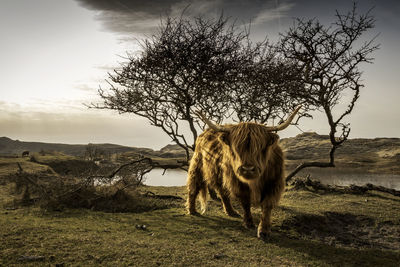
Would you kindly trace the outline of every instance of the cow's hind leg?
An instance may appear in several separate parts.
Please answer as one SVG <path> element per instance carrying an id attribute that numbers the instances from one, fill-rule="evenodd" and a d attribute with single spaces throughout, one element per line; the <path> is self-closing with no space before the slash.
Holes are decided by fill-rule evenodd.
<path id="1" fill-rule="evenodd" d="M 192 158 L 190 166 L 188 172 L 188 177 L 187 184 L 188 196 L 186 206 L 187 210 L 190 215 L 198 215 L 196 208 L 196 199 L 199 193 L 201 193 L 202 206 L 203 212 L 205 211 L 207 188 L 206 184 L 203 178 L 201 170 L 201 156 L 198 154 L 194 154 Z"/>
<path id="2" fill-rule="evenodd" d="M 220 195 L 222 204 L 225 212 L 228 215 L 232 217 L 240 217 L 240 215 L 236 212 L 232 206 L 230 199 L 229 194 L 222 186 L 219 186 L 217 189 Z"/>
<path id="3" fill-rule="evenodd" d="M 188 214 L 192 215 L 196 215 L 199 213 L 196 211 L 196 207 L 195 205 L 197 196 L 199 192 L 199 188 L 195 186 L 189 188 L 188 196 L 186 205 L 188 213 Z"/>

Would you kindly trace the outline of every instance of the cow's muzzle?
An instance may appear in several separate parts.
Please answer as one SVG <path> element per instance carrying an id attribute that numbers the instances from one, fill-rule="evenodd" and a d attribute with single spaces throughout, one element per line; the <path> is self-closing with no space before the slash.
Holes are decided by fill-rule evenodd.
<path id="1" fill-rule="evenodd" d="M 238 173 L 242 176 L 247 179 L 253 179 L 257 177 L 258 175 L 258 169 L 253 165 L 243 165 L 238 168 Z"/>

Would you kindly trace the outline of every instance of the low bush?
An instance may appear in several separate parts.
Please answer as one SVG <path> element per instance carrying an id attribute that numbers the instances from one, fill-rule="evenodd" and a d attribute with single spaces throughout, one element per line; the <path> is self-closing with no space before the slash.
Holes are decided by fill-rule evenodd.
<path id="1" fill-rule="evenodd" d="M 77 176 L 51 174 L 47 172 L 35 173 L 28 173 L 23 171 L 21 167 L 18 173 L 10 175 L 5 180 L 14 185 L 11 193 L 15 195 L 14 200 L 14 205 L 38 205 L 45 210 L 60 211 L 66 208 L 84 208 L 109 212 L 139 212 L 170 207 L 176 204 L 176 200 L 156 198 L 146 195 L 141 194 L 136 190 L 141 184 L 144 174 L 151 170 L 151 166 L 147 164 L 144 160 L 138 160 L 119 167 L 109 175 L 105 175 L 98 172 L 81 177 Z"/>

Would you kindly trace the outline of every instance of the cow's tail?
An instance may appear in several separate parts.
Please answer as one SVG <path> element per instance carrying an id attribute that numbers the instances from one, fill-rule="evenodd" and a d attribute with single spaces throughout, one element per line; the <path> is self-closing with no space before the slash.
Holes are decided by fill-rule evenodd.
<path id="1" fill-rule="evenodd" d="M 204 214 L 206 212 L 207 208 L 207 201 L 208 189 L 206 184 L 204 183 L 205 184 L 200 187 L 199 196 L 199 198 L 201 206 L 201 213 Z"/>

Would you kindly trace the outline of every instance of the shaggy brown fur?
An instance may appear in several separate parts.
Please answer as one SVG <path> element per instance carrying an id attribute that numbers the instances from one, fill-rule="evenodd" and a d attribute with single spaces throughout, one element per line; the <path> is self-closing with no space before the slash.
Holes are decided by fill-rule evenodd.
<path id="1" fill-rule="evenodd" d="M 231 196 L 240 199 L 244 212 L 243 217 L 245 227 L 250 228 L 254 227 L 252 216 L 250 210 L 251 204 L 262 207 L 262 214 L 258 230 L 258 238 L 265 238 L 269 234 L 271 226 L 270 218 L 272 209 L 278 202 L 284 189 L 284 163 L 282 151 L 278 144 L 278 135 L 267 130 L 265 126 L 257 123 L 241 123 L 234 125 L 225 125 L 230 132 L 217 132 L 212 129 L 208 129 L 197 138 L 196 148 L 189 167 L 187 184 L 188 192 L 187 207 L 189 214 L 196 214 L 195 202 L 198 194 L 200 193 L 203 213 L 206 208 L 206 199 L 208 186 L 217 190 L 221 198 L 225 212 L 231 216 L 238 216 L 230 201 Z"/>

